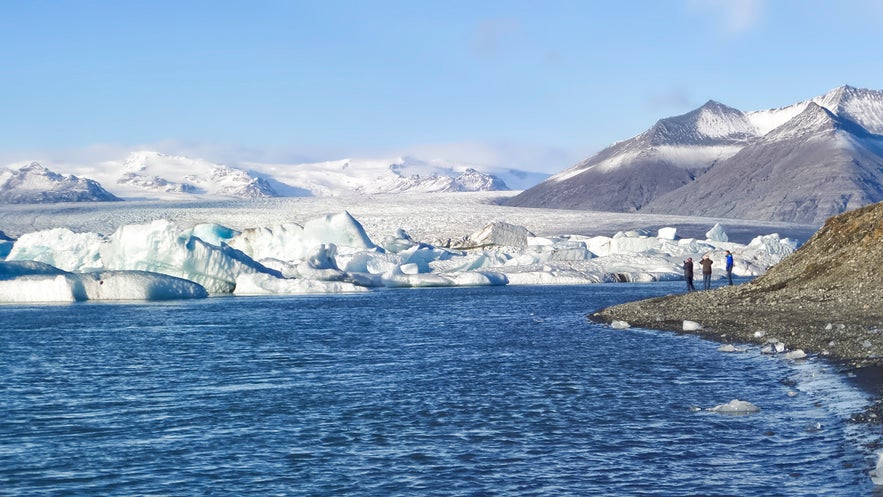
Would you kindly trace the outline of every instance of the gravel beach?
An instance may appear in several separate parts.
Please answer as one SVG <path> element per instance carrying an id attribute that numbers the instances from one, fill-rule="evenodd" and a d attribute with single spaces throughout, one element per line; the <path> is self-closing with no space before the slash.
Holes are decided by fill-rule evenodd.
<path id="1" fill-rule="evenodd" d="M 714 290 L 693 292 L 622 304 L 591 313 L 587 318 L 600 322 L 625 321 L 634 326 L 685 333 L 682 323 L 686 320 L 698 322 L 703 329 L 688 332 L 723 343 L 743 343 L 764 344 L 781 341 L 789 351 L 799 350 L 826 359 L 846 373 L 861 387 L 874 395 L 879 400 L 864 413 L 856 413 L 855 420 L 883 424 L 883 202 L 833 217 L 805 244 L 762 276 L 746 284 L 722 287 Z"/>

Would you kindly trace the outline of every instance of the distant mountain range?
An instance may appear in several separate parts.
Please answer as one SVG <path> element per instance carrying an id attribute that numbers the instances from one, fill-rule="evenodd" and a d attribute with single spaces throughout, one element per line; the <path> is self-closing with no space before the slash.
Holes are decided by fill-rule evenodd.
<path id="1" fill-rule="evenodd" d="M 427 161 L 411 158 L 398 158 L 390 160 L 346 160 L 301 164 L 276 164 L 248 163 L 236 167 L 219 164 L 204 160 L 149 151 L 132 152 L 124 161 L 111 161 L 89 167 L 89 174 L 100 181 L 60 175 L 34 162 L 17 169 L 0 170 L 0 203 L 36 203 L 133 199 L 241 198 L 246 199 L 285 196 L 338 196 L 342 195 L 419 192 L 459 192 L 509 190 L 506 181 L 496 174 L 505 176 L 516 183 L 534 185 L 548 175 L 512 170 L 506 170 L 491 174 L 463 165 Z"/>
<path id="2" fill-rule="evenodd" d="M 647 131 L 633 138 L 615 144 L 508 200 L 507 205 L 515 206 L 712 216 L 819 224 L 832 215 L 883 200 L 883 92 L 843 86 L 818 97 L 781 108 L 750 112 L 743 112 L 714 101 L 684 115 L 662 119 Z"/>

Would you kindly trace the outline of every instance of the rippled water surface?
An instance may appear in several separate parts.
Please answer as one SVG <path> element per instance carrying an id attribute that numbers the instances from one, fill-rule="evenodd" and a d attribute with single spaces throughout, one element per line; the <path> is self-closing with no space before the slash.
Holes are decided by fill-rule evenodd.
<path id="1" fill-rule="evenodd" d="M 744 495 L 869 495 L 868 458 L 847 438 L 848 424 L 813 391 L 819 375 L 755 353 L 722 354 L 715 344 L 691 336 L 636 330 L 618 331 L 586 322 L 585 313 L 610 304 L 680 290 L 675 284 L 605 285 L 573 287 L 511 287 L 378 291 L 356 295 L 261 298 L 225 298 L 158 304 L 93 304 L 0 307 L 0 495 Z M 762 407 L 760 414 L 727 416 L 700 410 L 737 398 Z"/>

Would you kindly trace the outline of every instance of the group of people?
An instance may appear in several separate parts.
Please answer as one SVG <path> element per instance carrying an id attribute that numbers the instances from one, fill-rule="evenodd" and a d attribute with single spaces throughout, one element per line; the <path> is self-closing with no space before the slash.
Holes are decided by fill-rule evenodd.
<path id="1" fill-rule="evenodd" d="M 708 291 L 711 287 L 711 278 L 713 262 L 706 253 L 702 258 L 699 263 L 702 267 L 703 281 L 703 289 Z M 684 262 L 683 269 L 688 291 L 694 291 L 693 278 L 693 268 L 694 266 L 692 258 L 687 258 Z M 732 273 L 734 262 L 733 256 L 729 250 L 726 250 L 725 261 L 726 259 L 725 267 L 728 285 L 733 285 Z"/>

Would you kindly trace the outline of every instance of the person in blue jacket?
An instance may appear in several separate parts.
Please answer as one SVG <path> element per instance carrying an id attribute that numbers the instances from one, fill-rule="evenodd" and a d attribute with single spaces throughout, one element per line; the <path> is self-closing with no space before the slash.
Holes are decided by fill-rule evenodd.
<path id="1" fill-rule="evenodd" d="M 726 257 L 725 255 L 726 263 L 725 268 L 728 281 L 728 285 L 733 285 L 732 272 L 734 264 L 734 260 L 733 256 L 729 250 L 726 250 Z"/>

